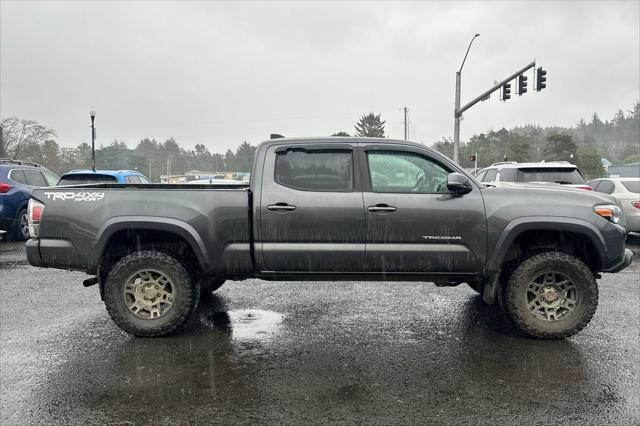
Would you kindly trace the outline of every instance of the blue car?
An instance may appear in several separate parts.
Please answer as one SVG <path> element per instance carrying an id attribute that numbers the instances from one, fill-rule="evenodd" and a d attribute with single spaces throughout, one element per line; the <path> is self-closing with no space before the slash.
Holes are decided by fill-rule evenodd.
<path id="1" fill-rule="evenodd" d="M 40 165 L 31 162 L 8 159 L 0 159 L 0 239 L 7 237 L 14 239 L 24 240 L 29 238 L 27 207 L 28 201 L 31 197 L 32 189 L 38 187 L 55 186 L 59 179 L 56 175 Z"/>
<path id="2" fill-rule="evenodd" d="M 90 169 L 83 169 L 79 170 L 73 170 L 63 175 L 58 182 L 58 186 L 98 183 L 145 184 L 150 183 L 148 179 L 142 174 L 136 171 L 128 170 L 120 170 L 116 171 L 110 170 L 98 170 L 94 171 Z"/>

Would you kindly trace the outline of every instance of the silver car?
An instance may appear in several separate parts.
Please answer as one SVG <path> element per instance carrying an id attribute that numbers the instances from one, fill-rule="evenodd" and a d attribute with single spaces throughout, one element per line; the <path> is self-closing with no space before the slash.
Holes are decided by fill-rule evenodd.
<path id="1" fill-rule="evenodd" d="M 640 232 L 640 178 L 626 177 L 628 178 L 618 177 L 612 177 L 593 180 L 588 183 L 594 191 L 609 194 L 615 198 L 616 202 L 622 209 L 626 219 L 627 229 L 628 232 Z"/>

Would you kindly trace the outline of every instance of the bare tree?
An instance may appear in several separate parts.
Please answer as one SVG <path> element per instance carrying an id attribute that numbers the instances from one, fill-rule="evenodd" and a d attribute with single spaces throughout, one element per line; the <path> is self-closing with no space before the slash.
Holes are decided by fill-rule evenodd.
<path id="1" fill-rule="evenodd" d="M 48 140 L 56 136 L 55 131 L 33 120 L 24 119 L 20 119 L 16 117 L 8 117 L 0 120 L 0 157 L 8 157 L 15 158 L 19 156 L 22 148 L 26 145 L 39 145 Z"/>

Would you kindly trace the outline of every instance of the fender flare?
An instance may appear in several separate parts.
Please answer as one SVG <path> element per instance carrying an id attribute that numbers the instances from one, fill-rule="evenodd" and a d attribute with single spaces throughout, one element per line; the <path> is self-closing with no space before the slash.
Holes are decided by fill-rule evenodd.
<path id="1" fill-rule="evenodd" d="M 177 219 L 162 217 L 132 216 L 120 216 L 108 219 L 98 231 L 95 238 L 92 251 L 94 257 L 91 262 L 92 264 L 92 269 L 96 269 L 102 258 L 108 243 L 112 236 L 117 232 L 123 230 L 144 230 L 169 232 L 180 236 L 187 242 L 197 257 L 199 263 L 204 270 L 208 270 L 210 266 L 208 252 L 206 246 L 197 231 L 188 223 Z"/>
<path id="2" fill-rule="evenodd" d="M 562 231 L 580 234 L 587 237 L 596 248 L 599 261 L 601 265 L 605 262 L 607 249 L 605 241 L 597 227 L 592 223 L 586 220 L 578 218 L 550 216 L 528 216 L 515 219 L 508 223 L 501 233 L 494 250 L 487 263 L 487 271 L 491 273 L 499 271 L 503 260 L 506 255 L 508 250 L 517 237 L 524 232 L 531 231 Z"/>

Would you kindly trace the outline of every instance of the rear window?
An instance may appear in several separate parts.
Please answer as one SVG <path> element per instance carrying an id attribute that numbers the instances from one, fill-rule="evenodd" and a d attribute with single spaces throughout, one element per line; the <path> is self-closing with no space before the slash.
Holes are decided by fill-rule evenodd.
<path id="1" fill-rule="evenodd" d="M 586 184 L 585 180 L 576 168 L 523 168 L 519 169 L 516 177 L 518 182 L 550 182 L 562 184 Z"/>
<path id="2" fill-rule="evenodd" d="M 114 183 L 118 180 L 114 177 L 109 175 L 93 174 L 71 174 L 69 175 L 64 175 L 57 184 L 60 185 L 77 185 L 81 184 L 102 183 Z"/>
<path id="3" fill-rule="evenodd" d="M 22 170 L 12 170 L 10 173 L 9 178 L 14 181 L 19 183 L 26 184 L 26 179 Z"/>
<path id="4" fill-rule="evenodd" d="M 25 169 L 23 172 L 26 179 L 26 184 L 32 186 L 48 186 L 42 174 L 37 170 L 29 170 Z"/>
<path id="5" fill-rule="evenodd" d="M 298 150 L 288 150 L 284 152 L 278 152 L 276 157 L 275 180 L 280 184 L 295 189 L 306 191 L 350 192 L 354 189 L 353 178 L 353 164 L 351 151 L 331 150 L 316 150 L 312 151 Z"/>
<path id="6" fill-rule="evenodd" d="M 629 191 L 638 194 L 640 193 L 640 181 L 622 181 L 623 186 Z"/>

